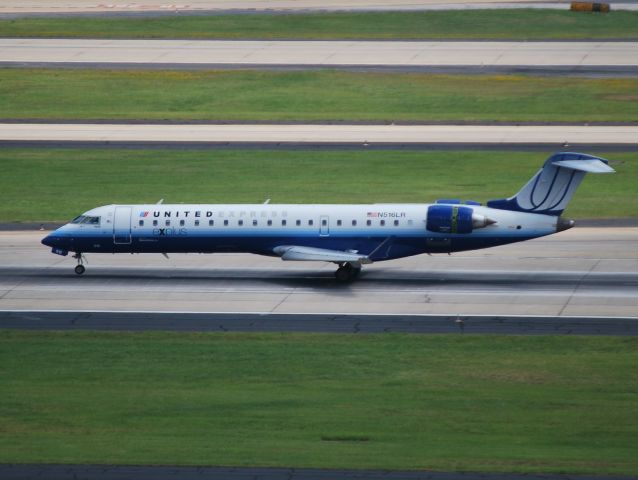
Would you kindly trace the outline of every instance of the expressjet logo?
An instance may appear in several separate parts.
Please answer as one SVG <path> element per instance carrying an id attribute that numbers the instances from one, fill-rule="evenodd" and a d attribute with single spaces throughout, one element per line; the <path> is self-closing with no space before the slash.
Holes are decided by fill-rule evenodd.
<path id="1" fill-rule="evenodd" d="M 158 236 L 185 236 L 189 234 L 186 228 L 172 228 L 166 227 L 168 228 L 157 228 L 153 229 L 153 235 Z"/>
<path id="2" fill-rule="evenodd" d="M 150 212 L 148 211 L 142 211 L 141 213 L 140 211 L 139 217 L 144 218 L 148 216 Z"/>
<path id="3" fill-rule="evenodd" d="M 405 212 L 382 212 L 376 211 L 378 212 L 367 212 L 367 217 L 370 218 L 403 218 L 406 216 Z"/>

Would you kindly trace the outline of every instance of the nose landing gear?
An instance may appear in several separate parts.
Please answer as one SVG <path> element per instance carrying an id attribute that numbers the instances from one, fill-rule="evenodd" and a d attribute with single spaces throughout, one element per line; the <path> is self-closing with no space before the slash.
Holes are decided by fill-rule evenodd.
<path id="1" fill-rule="evenodd" d="M 351 262 L 347 262 L 339 264 L 339 268 L 335 272 L 335 278 L 341 283 L 346 283 L 352 281 L 357 278 L 361 271 L 361 265 Z"/>
<path id="2" fill-rule="evenodd" d="M 77 252 L 71 257 L 76 259 L 78 263 L 74 270 L 76 274 L 80 275 L 84 274 L 86 269 L 85 270 L 84 262 L 86 261 L 86 257 L 81 253 Z"/>

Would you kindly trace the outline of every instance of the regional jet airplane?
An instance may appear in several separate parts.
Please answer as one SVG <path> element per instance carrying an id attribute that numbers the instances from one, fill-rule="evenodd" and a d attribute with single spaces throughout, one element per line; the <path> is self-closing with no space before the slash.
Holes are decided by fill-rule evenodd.
<path id="1" fill-rule="evenodd" d="M 65 256 L 71 251 L 77 262 L 75 273 L 84 274 L 84 253 L 184 253 L 245 252 L 279 257 L 287 261 L 314 261 L 331 262 L 339 266 L 334 274 L 340 282 L 355 279 L 364 264 L 421 254 L 446 253 L 492 247 L 549 235 L 572 227 L 575 223 L 560 216 L 587 172 L 596 173 L 614 172 L 605 159 L 580 153 L 558 153 L 553 155 L 519 192 L 510 198 L 490 201 L 484 206 L 477 202 L 453 200 L 438 200 L 433 204 L 302 205 L 286 204 L 175 204 L 111 205 L 99 207 L 86 212 L 44 238 L 42 243 L 52 248 L 53 253 Z"/>

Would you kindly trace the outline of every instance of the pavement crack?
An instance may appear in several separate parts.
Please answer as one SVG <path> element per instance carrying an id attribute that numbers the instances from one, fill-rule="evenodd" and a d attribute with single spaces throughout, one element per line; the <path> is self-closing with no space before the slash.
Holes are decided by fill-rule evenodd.
<path id="1" fill-rule="evenodd" d="M 281 305 L 287 301 L 290 296 L 294 293 L 295 289 L 293 289 L 286 294 L 270 311 L 271 313 L 275 313 L 275 312 Z"/>
<path id="2" fill-rule="evenodd" d="M 589 269 L 589 270 L 582 275 L 577 281 L 569 296 L 560 310 L 556 316 L 563 316 L 566 309 L 571 302 L 574 296 L 581 286 L 584 281 L 598 266 L 602 259 L 597 259 L 594 263 Z"/>

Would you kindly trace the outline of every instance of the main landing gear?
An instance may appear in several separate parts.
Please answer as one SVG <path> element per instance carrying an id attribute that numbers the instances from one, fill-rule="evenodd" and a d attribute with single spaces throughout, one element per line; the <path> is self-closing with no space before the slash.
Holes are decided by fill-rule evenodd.
<path id="1" fill-rule="evenodd" d="M 83 255 L 82 253 L 78 252 L 77 253 L 71 257 L 76 259 L 78 263 L 74 270 L 76 274 L 80 275 L 84 274 L 85 270 L 86 270 L 84 264 L 84 263 L 86 259 Z"/>
<path id="2" fill-rule="evenodd" d="M 339 268 L 335 272 L 335 276 L 337 280 L 342 283 L 346 283 L 352 281 L 357 278 L 361 271 L 361 265 L 356 263 L 351 262 L 339 263 Z"/>

